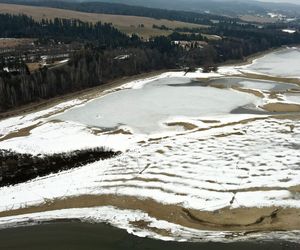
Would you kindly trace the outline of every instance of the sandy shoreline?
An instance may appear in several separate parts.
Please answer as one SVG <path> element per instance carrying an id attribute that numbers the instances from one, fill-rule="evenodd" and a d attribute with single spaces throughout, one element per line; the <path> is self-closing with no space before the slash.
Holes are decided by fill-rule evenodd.
<path id="1" fill-rule="evenodd" d="M 51 201 L 42 205 L 35 206 L 8 211 L 0 212 L 0 218 L 10 216 L 35 213 L 73 208 L 90 208 L 102 206 L 112 206 L 122 210 L 125 209 L 140 210 L 147 213 L 151 217 L 186 227 L 199 230 L 243 232 L 275 231 L 280 230 L 288 231 L 293 230 L 300 230 L 300 209 L 296 208 L 280 207 L 262 207 L 236 208 L 232 209 L 228 207 L 213 211 L 204 211 L 192 209 L 187 209 L 179 205 L 170 205 L 159 203 L 151 199 L 141 199 L 129 196 L 101 195 L 81 195 L 83 196 L 72 197 Z M 138 219 L 135 223 L 137 227 L 147 227 L 148 224 Z"/>

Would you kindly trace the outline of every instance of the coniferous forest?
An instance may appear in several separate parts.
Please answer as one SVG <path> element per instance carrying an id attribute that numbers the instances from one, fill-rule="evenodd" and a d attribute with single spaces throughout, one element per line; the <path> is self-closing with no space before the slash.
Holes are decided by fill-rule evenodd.
<path id="1" fill-rule="evenodd" d="M 0 37 L 17 38 L 35 38 L 38 43 L 54 42 L 67 44 L 75 41 L 80 43 L 80 48 L 72 52 L 68 62 L 60 66 L 54 67 L 44 66 L 33 72 L 29 71 L 26 63 L 19 58 L 8 60 L 5 56 L 0 56 L 0 111 L 5 111 L 28 103 L 46 99 L 106 83 L 119 77 L 128 76 L 160 69 L 189 68 L 204 66 L 213 66 L 231 60 L 240 60 L 249 55 L 272 48 L 284 45 L 300 43 L 300 34 L 297 32 L 293 34 L 283 33 L 276 25 L 259 28 L 254 25 L 246 24 L 241 24 L 233 20 L 223 20 L 207 29 L 206 33 L 220 36 L 223 39 L 210 40 L 200 35 L 179 33 L 175 32 L 169 36 L 160 36 L 144 41 L 135 35 L 129 36 L 120 32 L 110 24 L 102 23 L 91 24 L 77 20 L 57 19 L 36 21 L 25 15 L 0 15 Z M 203 42 L 204 46 L 192 46 L 188 49 L 173 42 L 181 40 Z M 13 71 L 6 70 L 8 62 Z"/>

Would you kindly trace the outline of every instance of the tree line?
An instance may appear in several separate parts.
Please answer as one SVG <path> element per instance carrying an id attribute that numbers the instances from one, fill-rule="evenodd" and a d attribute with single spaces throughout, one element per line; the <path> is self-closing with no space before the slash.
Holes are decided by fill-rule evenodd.
<path id="1" fill-rule="evenodd" d="M 34 156 L 36 155 L 18 153 L 10 150 L 4 150 L 0 149 L 0 187 L 10 185 L 12 185 L 30 180 L 40 176 L 44 176 L 53 173 L 74 168 L 90 163 L 114 157 L 120 154 L 120 152 L 114 152 L 114 151 L 104 147 L 97 147 L 95 148 L 90 148 L 79 150 L 69 152 Z"/>
<path id="2" fill-rule="evenodd" d="M 36 21 L 32 18 L 25 15 L 20 15 L 0 14 L 0 37 L 5 38 L 21 38 L 25 37 L 30 38 L 39 38 L 43 39 L 52 38 L 57 40 L 69 42 L 74 40 L 81 41 L 97 41 L 101 45 L 112 47 L 134 45 L 133 43 L 137 41 L 136 36 L 132 39 L 112 26 L 111 24 L 98 22 L 94 24 L 87 22 L 83 22 L 79 20 L 54 18 L 53 20 L 43 19 L 39 22 Z"/>
<path id="3" fill-rule="evenodd" d="M 4 111 L 10 108 L 16 107 L 27 103 L 51 98 L 60 95 L 103 84 L 118 77 L 134 75 L 144 72 L 166 68 L 175 68 L 177 56 L 176 50 L 171 43 L 167 43 L 168 47 L 162 44 L 160 39 L 160 46 L 157 46 L 157 41 L 155 40 L 145 46 L 138 48 L 131 47 L 120 49 L 121 48 L 101 49 L 92 45 L 86 46 L 81 50 L 74 53 L 67 64 L 57 67 L 50 68 L 44 67 L 31 74 L 26 69 L 26 64 L 18 64 L 21 69 L 18 75 L 3 71 L 0 71 L 0 110 Z M 128 55 L 123 59 L 117 58 L 121 54 Z"/>
<path id="4" fill-rule="evenodd" d="M 300 33 L 296 32 L 293 34 L 289 34 L 281 31 L 281 27 L 276 25 L 272 26 L 259 27 L 259 28 L 253 25 L 247 25 L 241 24 L 234 22 L 227 22 L 223 21 L 216 26 L 208 28 L 208 33 L 211 34 L 218 35 L 224 39 L 215 41 L 211 43 L 215 48 L 219 57 L 219 61 L 222 62 L 229 60 L 236 59 L 241 59 L 252 54 L 270 49 L 271 48 L 279 47 L 284 45 L 299 44 L 300 42 Z"/>
<path id="5" fill-rule="evenodd" d="M 298 32 L 294 34 L 284 33 L 276 29 L 260 29 L 250 25 L 244 26 L 234 22 L 222 23 L 216 27 L 212 27 L 207 31 L 221 36 L 221 40 L 208 40 L 200 34 L 186 34 L 174 33 L 167 37 L 162 36 L 153 38 L 146 42 L 140 40 L 138 36 L 134 35 L 130 37 L 120 32 L 108 24 L 94 24 L 86 23 L 76 20 L 68 20 L 62 19 L 36 21 L 26 16 L 0 15 L 0 23 L 5 25 L 0 25 L 0 37 L 36 37 L 46 39 L 59 39 L 78 41 L 82 42 L 82 49 L 73 53 L 66 64 L 51 68 L 43 67 L 31 74 L 25 63 L 21 61 L 10 62 L 15 69 L 15 72 L 6 72 L 7 62 L 0 58 L 0 111 L 4 111 L 27 103 L 46 99 L 106 83 L 111 80 L 119 77 L 133 75 L 154 70 L 184 67 L 209 67 L 228 60 L 241 59 L 251 54 L 274 47 L 291 44 L 300 43 L 300 36 Z M 173 43 L 174 40 L 195 41 L 205 41 L 207 45 L 199 47 L 192 47 L 188 50 Z"/>

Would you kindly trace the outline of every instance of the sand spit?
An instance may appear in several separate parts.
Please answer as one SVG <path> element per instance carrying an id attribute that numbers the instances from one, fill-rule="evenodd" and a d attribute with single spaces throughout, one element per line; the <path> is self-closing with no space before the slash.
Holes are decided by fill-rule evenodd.
<path id="1" fill-rule="evenodd" d="M 195 125 L 187 122 L 168 122 L 170 123 L 166 123 L 166 125 L 171 127 L 173 126 L 177 127 L 175 126 L 183 127 L 185 131 L 186 130 L 193 130 L 199 127 Z"/>
<path id="2" fill-rule="evenodd" d="M 271 81 L 287 83 L 291 83 L 293 84 L 300 85 L 300 79 L 296 78 L 291 78 L 275 76 L 261 74 L 249 72 L 243 72 L 243 71 L 241 72 L 243 76 L 249 79 L 254 79 Z M 240 78 L 240 75 L 236 75 L 239 76 Z"/>
<path id="3" fill-rule="evenodd" d="M 248 233 L 262 231 L 274 231 L 279 230 L 283 231 L 300 230 L 300 209 L 284 207 L 260 207 L 239 208 L 233 209 L 225 208 L 213 211 L 204 211 L 184 208 L 178 205 L 168 205 L 157 202 L 151 199 L 139 199 L 135 197 L 125 196 L 103 195 L 99 196 L 93 195 L 83 195 L 85 196 L 72 197 L 50 201 L 42 205 L 29 207 L 20 209 L 2 212 L 0 214 L 0 218 L 10 216 L 35 213 L 72 208 L 89 208 L 103 206 L 113 206 L 122 209 L 140 210 L 157 219 L 167 221 L 175 224 L 193 229 L 219 231 L 247 232 Z M 140 220 L 136 220 L 134 224 L 144 227 Z"/>
<path id="4" fill-rule="evenodd" d="M 233 89 L 239 91 L 252 94 L 258 97 L 263 98 L 264 98 L 264 94 L 260 91 L 252 89 L 243 88 L 239 87 L 232 87 Z"/>
<path id="5" fill-rule="evenodd" d="M 300 112 L 300 104 L 282 103 L 269 103 L 264 105 L 261 107 L 269 112 Z"/>

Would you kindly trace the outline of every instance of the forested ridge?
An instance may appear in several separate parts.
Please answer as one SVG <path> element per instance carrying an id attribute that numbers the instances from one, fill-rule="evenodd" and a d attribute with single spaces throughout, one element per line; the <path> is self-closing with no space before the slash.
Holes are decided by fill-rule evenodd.
<path id="1" fill-rule="evenodd" d="M 34 6 L 39 6 L 57 8 L 92 13 L 98 13 L 120 15 L 138 16 L 147 17 L 158 19 L 164 19 L 180 21 L 201 24 L 212 24 L 211 19 L 223 20 L 229 20 L 230 18 L 222 16 L 217 16 L 209 14 L 184 11 L 170 10 L 129 5 L 117 3 L 97 2 L 93 1 L 87 2 L 79 2 L 55 1 L 26 1 L 18 0 L 12 1 L 0 0 L 0 2 L 7 3 L 11 3 Z"/>
<path id="2" fill-rule="evenodd" d="M 176 13 L 181 14 L 185 12 L 190 13 L 198 13 L 199 15 L 208 16 L 208 12 L 216 15 L 231 16 L 237 17 L 241 15 L 246 15 L 250 13 L 254 15 L 266 15 L 271 12 L 276 12 L 278 11 L 283 14 L 292 15 L 298 15 L 300 11 L 299 5 L 283 3 L 276 3 L 279 1 L 272 0 L 273 3 L 261 1 L 253 1 L 229 0 L 225 1 L 209 0 L 172 0 L 128 0 L 124 1 L 120 0 L 98 0 L 100 1 L 90 0 L 75 1 L 69 0 L 0 0 L 0 2 L 14 3 L 26 5 L 40 6 L 44 6 L 77 10 L 84 11 L 86 10 L 90 12 L 92 10 L 105 12 L 109 14 L 122 14 L 126 15 L 132 13 L 135 9 L 137 13 L 147 14 L 147 12 L 153 15 L 158 15 L 151 10 L 163 9 L 167 9 L 172 15 L 179 16 L 174 14 Z"/>
<path id="3" fill-rule="evenodd" d="M 223 21 L 207 30 L 208 33 L 219 35 L 220 39 L 211 41 L 200 34 L 184 34 L 176 32 L 167 37 L 163 36 L 152 38 L 148 41 L 142 41 L 136 34 L 130 37 L 120 32 L 109 24 L 96 24 L 86 23 L 76 20 L 68 20 L 62 19 L 35 21 L 31 17 L 24 16 L 0 15 L 0 22 L 5 25 L 0 25 L 0 37 L 32 37 L 46 41 L 56 40 L 64 42 L 78 41 L 82 44 L 81 48 L 71 54 L 68 62 L 60 66 L 49 68 L 45 66 L 33 72 L 29 71 L 27 65 L 20 59 L 13 61 L 0 56 L 0 111 L 5 111 L 12 108 L 32 102 L 50 98 L 68 93 L 103 84 L 120 77 L 133 75 L 154 70 L 189 67 L 187 68 L 202 67 L 207 68 L 232 59 L 240 59 L 257 52 L 279 46 L 300 43 L 300 36 L 298 32 L 291 34 L 281 32 L 277 27 L 256 28 L 252 25 L 243 25 L 230 21 Z M 191 42 L 191 46 L 187 48 L 179 45 L 173 41 L 180 41 Z M 14 71 L 7 70 L 8 62 L 10 67 Z M 196 45 L 201 42 L 201 46 Z"/>
<path id="4" fill-rule="evenodd" d="M 218 55 L 222 57 L 218 59 L 224 61 L 235 59 L 240 59 L 258 52 L 264 51 L 273 48 L 279 47 L 284 45 L 299 44 L 300 40 L 300 33 L 296 32 L 292 34 L 289 34 L 282 32 L 280 25 L 266 25 L 265 27 L 259 28 L 252 25 L 243 25 L 233 22 L 221 22 L 217 25 L 212 27 L 207 32 L 211 34 L 216 34 L 224 38 L 214 43 L 214 47 L 216 50 Z"/>
<path id="5" fill-rule="evenodd" d="M 41 38 L 45 39 L 49 38 L 53 38 L 57 40 L 70 41 L 74 39 L 79 40 L 87 40 L 96 41 L 100 44 L 104 44 L 110 47 L 125 46 L 129 45 L 132 41 L 127 36 L 115 28 L 110 24 L 98 22 L 99 23 L 94 24 L 78 20 L 53 18 L 53 20 L 49 19 L 44 19 L 39 22 L 36 21 L 32 18 L 25 15 L 20 15 L 0 14 L 0 37 L 4 38 L 6 37 L 11 38 L 13 37 L 20 38 L 24 37 L 29 38 Z"/>
<path id="6" fill-rule="evenodd" d="M 0 107 L 3 110 L 41 99 L 46 99 L 67 93 L 95 86 L 100 85 L 118 77 L 134 75 L 152 70 L 175 67 L 174 63 L 177 59 L 169 53 L 164 54 L 153 48 L 129 48 L 125 51 L 130 57 L 125 60 L 116 60 L 115 57 L 119 55 L 120 50 L 112 49 L 102 51 L 92 47 L 86 47 L 72 56 L 70 61 L 65 65 L 51 69 L 44 67 L 32 74 L 28 74 L 26 70 L 20 74 L 15 76 L 3 71 L 0 81 Z"/>
<path id="7" fill-rule="evenodd" d="M 25 63 L 17 60 L 9 63 L 14 72 L 9 72 L 5 69 L 8 65 L 7 61 L 4 57 L 0 58 L 0 110 L 4 110 L 24 104 L 42 99 L 46 99 L 67 93 L 102 84 L 121 76 L 127 76 L 164 68 L 174 68 L 177 57 L 180 53 L 177 47 L 171 44 L 170 39 L 165 37 L 159 37 L 147 42 L 143 42 L 136 36 L 130 37 L 118 31 L 110 25 L 98 23 L 94 25 L 76 20 L 55 19 L 54 21 L 45 20 L 37 22 L 26 16 L 0 15 L 0 20 L 5 24 L 5 28 L 1 26 L 0 31 L 0 37 L 36 37 L 44 40 L 46 36 L 50 39 L 61 39 L 64 41 L 81 39 L 83 43 L 82 49 L 72 54 L 68 63 L 61 66 L 52 68 L 42 67 L 33 73 L 30 73 Z M 126 59 L 117 59 L 121 54 L 127 55 Z"/>

